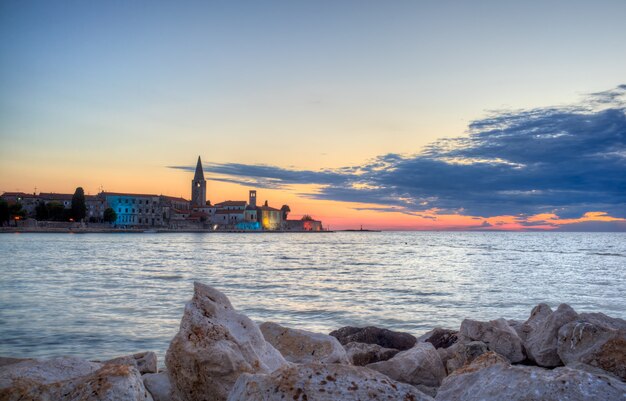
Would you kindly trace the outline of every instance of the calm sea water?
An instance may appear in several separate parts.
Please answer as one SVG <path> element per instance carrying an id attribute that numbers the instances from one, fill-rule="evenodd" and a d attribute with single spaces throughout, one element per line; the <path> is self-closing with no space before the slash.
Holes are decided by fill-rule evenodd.
<path id="1" fill-rule="evenodd" d="M 385 232 L 379 233 L 283 234 L 0 234 L 0 355 L 26 357 L 69 354 L 92 358 L 106 358 L 143 350 L 154 350 L 162 357 L 178 327 L 185 303 L 191 296 L 194 279 L 217 287 L 229 296 L 234 306 L 258 322 L 270 320 L 294 327 L 326 332 L 345 325 L 375 325 L 419 334 L 437 326 L 458 327 L 463 318 L 492 319 L 500 317 L 525 319 L 534 305 L 545 301 L 553 307 L 564 301 L 579 311 L 602 311 L 612 316 L 626 318 L 626 234 L 611 233 L 483 233 Z"/>

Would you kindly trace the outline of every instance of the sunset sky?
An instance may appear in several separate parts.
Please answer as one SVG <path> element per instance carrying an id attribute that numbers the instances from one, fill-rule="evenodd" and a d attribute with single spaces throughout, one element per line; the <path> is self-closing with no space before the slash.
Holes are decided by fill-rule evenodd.
<path id="1" fill-rule="evenodd" d="M 474 1 L 271 1 L 205 2 L 101 1 L 0 1 L 0 191 L 73 192 L 78 185 L 93 195 L 102 188 L 116 192 L 151 193 L 190 197 L 190 184 L 198 154 L 204 162 L 208 197 L 212 202 L 247 198 L 248 189 L 258 189 L 259 199 L 277 207 L 289 203 L 294 217 L 309 213 L 332 228 L 519 230 L 626 230 L 626 1 Z"/>

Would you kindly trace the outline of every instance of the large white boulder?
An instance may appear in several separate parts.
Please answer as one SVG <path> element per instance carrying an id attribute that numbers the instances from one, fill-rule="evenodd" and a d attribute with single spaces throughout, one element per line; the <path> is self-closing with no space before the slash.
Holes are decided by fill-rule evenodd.
<path id="1" fill-rule="evenodd" d="M 430 387 L 438 387 L 443 379 L 446 375 L 446 371 L 437 351 L 431 343 L 417 343 L 413 348 L 399 353 L 389 360 L 375 363 L 367 365 L 368 368 L 375 370 L 395 380 L 405 383 Z"/>
<path id="2" fill-rule="evenodd" d="M 424 394 L 412 386 L 394 381 L 378 372 L 362 367 L 338 364 L 306 364 L 283 367 L 271 374 L 245 374 L 240 376 L 227 401 L 282 401 L 286 400 L 309 401 L 350 401 L 381 400 L 432 401 L 432 398 Z"/>
<path id="3" fill-rule="evenodd" d="M 134 366 L 110 364 L 101 364 L 87 361 L 73 357 L 58 357 L 49 359 L 34 359 L 6 365 L 0 371 L 0 399 L 4 401 L 30 400 L 89 401 L 152 401 L 152 398 L 145 388 L 138 370 Z"/>
<path id="4" fill-rule="evenodd" d="M 296 329 L 288 328 L 272 322 L 264 322 L 259 327 L 265 339 L 280 352 L 287 361 L 295 363 L 349 363 L 347 355 L 343 347 L 336 338 L 329 335 Z"/>
<path id="5" fill-rule="evenodd" d="M 576 319 L 578 315 L 568 304 L 561 304 L 553 313 L 549 308 L 545 308 L 546 304 L 539 304 L 533 311 L 533 312 L 521 329 L 524 334 L 523 342 L 528 359 L 543 367 L 556 367 L 563 364 L 557 352 L 558 338 L 559 329 L 564 325 Z M 539 309 L 540 313 L 536 313 Z"/>
<path id="6" fill-rule="evenodd" d="M 544 401 L 580 401 L 595 400 L 612 401 L 623 400 L 626 396 L 626 385 L 618 380 L 607 375 L 599 375 L 567 367 L 562 367 L 551 370 L 533 366 L 511 365 L 498 356 L 490 352 L 479 357 L 471 364 L 454 372 L 445 379 L 438 391 L 436 400 L 455 401 L 527 401 L 531 400 Z"/>
<path id="7" fill-rule="evenodd" d="M 464 319 L 461 325 L 459 333 L 461 342 L 480 341 L 486 344 L 489 349 L 504 356 L 511 362 L 515 363 L 523 361 L 526 357 L 524 351 L 522 341 L 514 329 L 509 326 L 508 322 L 504 319 L 499 319 L 487 322 L 482 322 L 469 319 Z"/>
<path id="8" fill-rule="evenodd" d="M 246 316 L 236 311 L 223 293 L 209 286 L 196 282 L 192 299 L 186 305 L 179 331 L 171 342 L 165 360 L 174 394 L 183 401 L 202 401 L 225 400 L 238 377 L 243 373 L 270 373 L 288 363 L 277 350 L 265 340 L 258 327 Z"/>

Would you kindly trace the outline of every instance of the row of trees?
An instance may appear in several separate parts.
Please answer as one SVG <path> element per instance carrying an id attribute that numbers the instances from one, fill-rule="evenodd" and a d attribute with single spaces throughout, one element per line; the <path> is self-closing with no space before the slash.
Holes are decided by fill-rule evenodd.
<path id="1" fill-rule="evenodd" d="M 82 187 L 78 187 L 72 197 L 71 209 L 67 209 L 60 202 L 50 202 L 46 203 L 41 200 L 35 208 L 35 218 L 39 221 L 84 221 L 87 213 L 87 209 L 84 191 Z M 9 221 L 22 219 L 26 217 L 27 213 L 19 202 L 10 205 L 4 200 L 0 200 L 0 225 L 9 224 Z M 103 214 L 103 221 L 111 223 L 117 219 L 117 215 L 113 209 L 107 208 Z"/>

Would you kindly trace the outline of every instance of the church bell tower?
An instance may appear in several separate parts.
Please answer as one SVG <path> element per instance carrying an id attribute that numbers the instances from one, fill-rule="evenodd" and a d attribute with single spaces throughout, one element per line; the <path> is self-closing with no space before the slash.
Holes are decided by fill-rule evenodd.
<path id="1" fill-rule="evenodd" d="M 204 207 L 206 204 L 206 181 L 204 175 L 200 155 L 198 159 L 194 177 L 192 181 L 191 196 L 191 207 Z"/>

